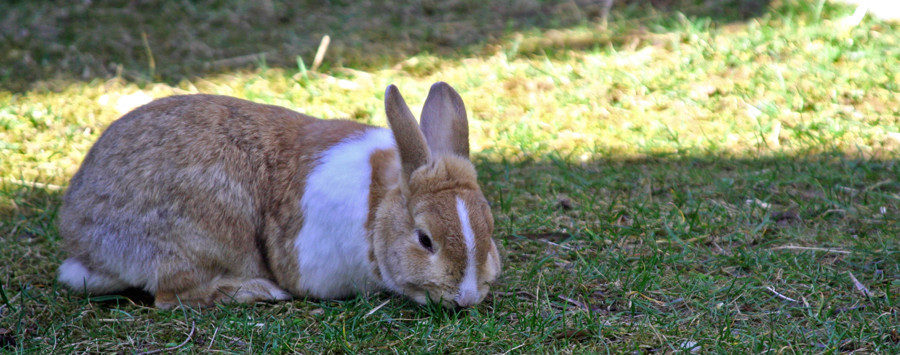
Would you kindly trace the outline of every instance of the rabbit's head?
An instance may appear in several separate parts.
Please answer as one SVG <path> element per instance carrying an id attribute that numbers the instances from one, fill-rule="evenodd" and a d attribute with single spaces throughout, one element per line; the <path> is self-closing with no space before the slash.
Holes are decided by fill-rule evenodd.
<path id="1" fill-rule="evenodd" d="M 500 257 L 492 239 L 493 221 L 490 208 L 478 184 L 475 169 L 469 158 L 468 130 L 465 109 L 460 96 L 447 83 L 439 82 L 432 86 L 423 108 L 420 128 L 395 85 L 388 86 L 385 99 L 387 116 L 396 141 L 401 167 L 399 188 L 388 194 L 378 208 L 375 227 L 376 241 L 374 250 L 381 278 L 388 287 L 421 303 L 426 303 L 429 299 L 449 307 L 469 307 L 482 301 L 500 272 Z"/>

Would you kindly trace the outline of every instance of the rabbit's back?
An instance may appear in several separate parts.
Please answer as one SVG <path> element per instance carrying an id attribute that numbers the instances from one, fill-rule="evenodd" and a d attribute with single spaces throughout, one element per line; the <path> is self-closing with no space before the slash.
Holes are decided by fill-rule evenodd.
<path id="1" fill-rule="evenodd" d="M 293 183 L 291 169 L 301 172 L 305 154 L 314 156 L 315 146 L 300 152 L 307 128 L 320 121 L 286 109 L 220 96 L 192 95 L 161 99 L 137 109 L 113 123 L 91 149 L 71 182 L 60 211 L 59 227 L 70 257 L 81 262 L 86 268 L 118 279 L 125 285 L 155 292 L 157 288 L 180 289 L 195 284 L 196 280 L 224 273 L 272 279 L 266 258 L 264 231 L 280 230 L 279 226 L 265 226 L 266 221 L 278 223 L 278 202 L 290 198 L 291 191 L 273 191 Z M 286 154 L 301 154 L 293 159 Z"/>

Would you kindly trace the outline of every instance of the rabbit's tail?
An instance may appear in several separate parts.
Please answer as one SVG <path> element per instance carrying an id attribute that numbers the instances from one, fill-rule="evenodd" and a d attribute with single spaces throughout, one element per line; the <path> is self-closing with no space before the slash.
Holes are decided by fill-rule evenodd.
<path id="1" fill-rule="evenodd" d="M 126 289 L 129 285 L 123 281 L 115 277 L 92 271 L 87 268 L 79 261 L 74 258 L 67 258 L 59 268 L 59 275 L 58 280 L 77 291 L 93 294 L 101 294 L 110 293 Z"/>

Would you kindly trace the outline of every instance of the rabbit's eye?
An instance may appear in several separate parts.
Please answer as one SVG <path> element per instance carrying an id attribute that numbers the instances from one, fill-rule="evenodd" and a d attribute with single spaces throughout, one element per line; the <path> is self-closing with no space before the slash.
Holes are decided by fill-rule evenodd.
<path id="1" fill-rule="evenodd" d="M 434 253 L 431 239 L 430 238 L 426 233 L 420 230 L 417 230 L 418 237 L 419 241 L 423 248 L 424 248 L 429 251 L 429 252 Z"/>

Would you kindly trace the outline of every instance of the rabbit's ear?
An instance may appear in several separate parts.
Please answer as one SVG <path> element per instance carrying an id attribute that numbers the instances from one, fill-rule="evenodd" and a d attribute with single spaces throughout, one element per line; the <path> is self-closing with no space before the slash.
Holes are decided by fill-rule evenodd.
<path id="1" fill-rule="evenodd" d="M 395 85 L 389 85 L 385 94 L 385 105 L 386 115 L 395 139 L 403 168 L 404 178 L 407 182 L 411 175 L 417 168 L 426 164 L 430 158 L 429 150 L 424 137 L 415 119 L 404 100 L 399 91 Z"/>
<path id="2" fill-rule="evenodd" d="M 468 127 L 465 106 L 459 94 L 445 82 L 438 82 L 432 85 L 424 105 L 421 116 L 421 128 L 431 152 L 433 155 L 454 154 L 469 159 Z"/>

